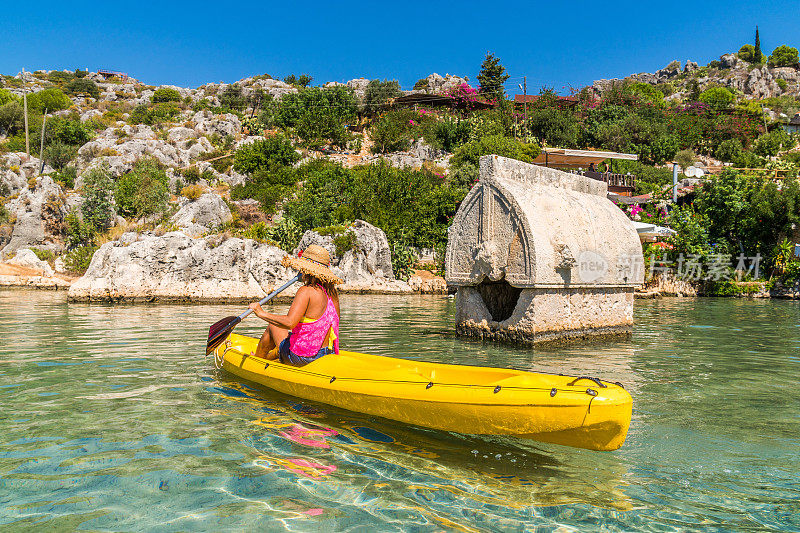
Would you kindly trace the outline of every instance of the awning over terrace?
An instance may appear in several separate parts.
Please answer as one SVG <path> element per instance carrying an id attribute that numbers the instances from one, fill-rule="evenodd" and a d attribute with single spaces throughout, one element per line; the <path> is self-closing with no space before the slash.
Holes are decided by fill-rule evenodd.
<path id="1" fill-rule="evenodd" d="M 544 147 L 542 152 L 533 162 L 533 164 L 559 168 L 586 168 L 593 163 L 596 165 L 607 159 L 634 160 L 638 160 L 638 155 L 634 154 L 600 151 L 557 148 Z"/>

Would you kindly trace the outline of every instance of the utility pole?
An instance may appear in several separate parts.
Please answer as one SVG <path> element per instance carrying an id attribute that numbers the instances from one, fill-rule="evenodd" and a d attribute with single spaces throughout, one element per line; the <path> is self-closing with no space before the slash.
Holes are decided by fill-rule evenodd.
<path id="1" fill-rule="evenodd" d="M 523 78 L 523 83 L 524 105 L 524 119 L 526 125 L 527 123 L 527 78 L 525 75 Z"/>
<path id="2" fill-rule="evenodd" d="M 518 84 L 518 87 L 523 90 L 523 98 L 524 114 L 524 118 L 523 127 L 527 127 L 527 76 L 523 76 L 523 84 Z"/>
<path id="3" fill-rule="evenodd" d="M 30 157 L 29 132 L 28 120 L 27 103 L 27 99 L 26 95 L 27 91 L 25 85 L 25 70 L 23 67 L 22 71 L 23 93 L 24 119 L 25 130 L 26 150 L 26 159 Z"/>
<path id="4" fill-rule="evenodd" d="M 47 110 L 45 107 L 43 118 L 41 137 L 40 151 L 39 155 L 40 157 L 40 168 L 39 175 L 41 176 L 45 165 L 44 156 L 43 149 L 44 151 L 44 141 L 46 124 Z"/>

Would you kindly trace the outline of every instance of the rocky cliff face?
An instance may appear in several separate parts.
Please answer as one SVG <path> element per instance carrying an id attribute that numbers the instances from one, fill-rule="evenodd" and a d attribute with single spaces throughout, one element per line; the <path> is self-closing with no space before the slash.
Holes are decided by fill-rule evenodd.
<path id="1" fill-rule="evenodd" d="M 694 61 L 687 61 L 684 67 L 676 60 L 654 73 L 644 73 L 632 74 L 624 79 L 653 85 L 670 84 L 677 90 L 669 98 L 684 98 L 689 90 L 689 84 L 696 80 L 700 91 L 713 86 L 725 87 L 741 94 L 747 98 L 760 99 L 783 95 L 800 96 L 800 71 L 794 67 L 771 67 L 767 65 L 752 65 L 740 59 L 734 54 L 725 54 L 712 66 L 700 67 Z M 591 87 L 595 95 L 600 96 L 615 82 L 622 81 L 618 79 L 596 80 Z M 778 81 L 784 80 L 785 84 Z"/>

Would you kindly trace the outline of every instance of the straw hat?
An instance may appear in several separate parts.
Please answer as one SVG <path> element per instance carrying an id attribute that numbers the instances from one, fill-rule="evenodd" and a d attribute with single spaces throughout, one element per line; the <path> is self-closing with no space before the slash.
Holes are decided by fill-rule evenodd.
<path id="1" fill-rule="evenodd" d="M 282 260 L 282 265 L 313 276 L 323 281 L 338 284 L 343 282 L 330 269 L 330 257 L 328 251 L 321 246 L 312 244 L 300 253 L 299 257 L 285 256 Z"/>

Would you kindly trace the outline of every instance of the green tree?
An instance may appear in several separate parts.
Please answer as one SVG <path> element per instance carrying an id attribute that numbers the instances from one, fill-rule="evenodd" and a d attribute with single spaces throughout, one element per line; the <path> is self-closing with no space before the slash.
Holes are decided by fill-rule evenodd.
<path id="1" fill-rule="evenodd" d="M 45 109 L 49 113 L 69 108 L 73 102 L 57 87 L 50 88 L 41 90 L 28 96 L 27 100 L 29 109 L 40 114 L 44 113 Z"/>
<path id="2" fill-rule="evenodd" d="M 779 67 L 786 66 L 797 66 L 799 61 L 798 56 L 798 52 L 797 48 L 781 45 L 773 51 L 769 58 L 769 65 Z"/>
<path id="3" fill-rule="evenodd" d="M 500 64 L 500 59 L 494 56 L 491 52 L 487 52 L 484 61 L 482 62 L 481 69 L 477 77 L 480 85 L 480 92 L 488 96 L 497 98 L 501 98 L 505 95 L 504 84 L 509 77 L 504 66 Z"/>
<path id="4" fill-rule="evenodd" d="M 743 146 L 740 140 L 736 139 L 728 139 L 721 142 L 714 153 L 715 157 L 721 161 L 726 162 L 733 162 L 740 156 L 743 150 Z"/>
<path id="5" fill-rule="evenodd" d="M 758 26 L 756 26 L 754 49 L 755 49 L 753 58 L 755 63 L 758 64 L 762 63 L 763 59 L 763 55 L 761 50 L 760 39 L 759 33 Z"/>
<path id="6" fill-rule="evenodd" d="M 338 146 L 344 146 L 349 138 L 346 127 L 347 123 L 355 120 L 358 105 L 352 90 L 346 87 L 337 86 L 326 88 L 310 88 L 283 96 L 274 112 L 273 121 L 278 127 L 291 128 L 308 146 L 319 146 L 329 141 Z"/>
<path id="7" fill-rule="evenodd" d="M 376 79 L 370 81 L 366 88 L 363 101 L 364 105 L 364 109 L 368 112 L 373 113 L 377 111 L 381 105 L 386 103 L 390 99 L 402 95 L 400 88 L 399 82 L 395 80 L 380 80 Z"/>
<path id="8" fill-rule="evenodd" d="M 755 59 L 755 47 L 750 44 L 744 44 L 740 49 L 737 55 L 742 60 L 752 64 L 756 62 Z"/>
<path id="9" fill-rule="evenodd" d="M 160 87 L 154 91 L 154 92 L 150 100 L 154 103 L 169 102 L 180 102 L 182 99 L 180 93 L 175 89 L 167 87 Z"/>
<path id="10" fill-rule="evenodd" d="M 24 112 L 22 104 L 16 101 L 11 101 L 3 105 L 0 105 L 0 132 L 4 132 L 12 135 L 24 128 Z"/>
<path id="11" fill-rule="evenodd" d="M 165 171 L 157 160 L 148 158 L 137 161 L 132 170 L 128 172 L 118 179 L 114 188 L 114 197 L 119 213 L 125 217 L 140 218 L 150 215 L 161 213 L 166 209 L 169 197 L 168 184 L 168 179 Z"/>
<path id="12" fill-rule="evenodd" d="M 66 89 L 69 94 L 76 95 L 88 95 L 95 99 L 99 98 L 99 88 L 95 82 L 91 80 L 83 78 L 77 78 L 67 84 Z"/>
<path id="13" fill-rule="evenodd" d="M 729 109 L 735 101 L 735 97 L 728 89 L 721 87 L 712 87 L 703 91 L 699 96 L 699 101 L 700 101 L 708 105 L 715 110 L 720 110 Z"/>
<path id="14" fill-rule="evenodd" d="M 84 200 L 80 207 L 84 222 L 90 226 L 87 232 L 104 231 L 110 227 L 114 217 L 114 209 L 112 199 L 113 182 L 107 168 L 94 168 L 82 174 L 82 193 Z M 87 239 L 81 239 L 84 244 Z"/>
<path id="15" fill-rule="evenodd" d="M 235 152 L 234 157 L 233 170 L 250 176 L 261 170 L 272 171 L 285 166 L 291 166 L 299 160 L 300 156 L 295 150 L 289 140 L 279 135 L 275 135 L 267 138 L 243 145 Z"/>

